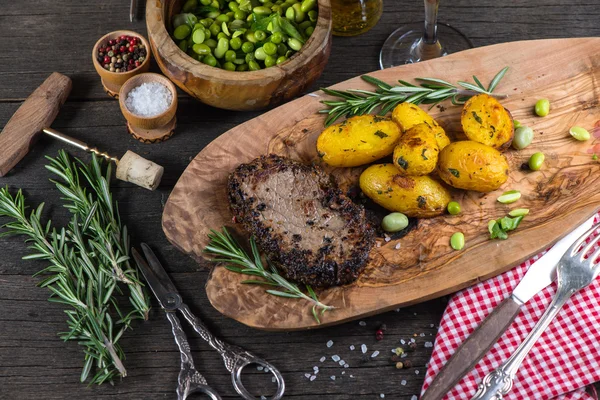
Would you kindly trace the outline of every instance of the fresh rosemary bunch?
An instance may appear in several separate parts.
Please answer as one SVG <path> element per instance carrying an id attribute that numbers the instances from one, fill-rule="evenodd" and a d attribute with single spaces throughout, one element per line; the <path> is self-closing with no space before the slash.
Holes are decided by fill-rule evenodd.
<path id="1" fill-rule="evenodd" d="M 65 205 L 73 214 L 67 228 L 55 229 L 50 221 L 42 224 L 43 203 L 27 215 L 24 195 L 20 189 L 13 197 L 7 187 L 0 189 L 0 215 L 13 220 L 3 225 L 6 230 L 0 236 L 25 235 L 32 253 L 22 258 L 46 260 L 50 265 L 36 274 L 48 275 L 38 284 L 51 290 L 49 301 L 69 306 L 66 310 L 68 330 L 58 334 L 64 340 L 74 340 L 84 347 L 85 358 L 84 367 L 80 378 L 82 382 L 87 380 L 93 367 L 95 372 L 90 379 L 90 383 L 100 384 L 107 381 L 112 382 L 116 376 L 124 377 L 127 373 L 122 361 L 125 355 L 118 341 L 134 319 L 146 319 L 149 311 L 149 298 L 138 278 L 138 273 L 129 263 L 129 239 L 126 227 L 121 224 L 116 204 L 112 199 L 108 184 L 111 174 L 110 164 L 104 175 L 100 163 L 94 155 L 90 166 L 78 161 L 72 162 L 67 154 L 61 151 L 56 159 L 48 157 L 51 163 L 47 168 L 58 176 L 62 182 L 53 181 L 64 196 Z M 115 294 L 122 294 L 126 285 L 131 306 L 125 309 Z M 91 187 L 90 192 L 82 186 L 83 179 Z"/>
<path id="2" fill-rule="evenodd" d="M 492 93 L 509 68 L 505 67 L 493 78 L 487 88 L 483 85 L 477 77 L 473 76 L 474 84 L 458 80 L 458 87 L 442 79 L 428 78 L 415 78 L 420 82 L 418 86 L 399 79 L 400 85 L 393 86 L 378 79 L 365 75 L 360 78 L 377 87 L 375 91 L 352 89 L 344 91 L 323 88 L 322 91 L 329 95 L 340 98 L 340 100 L 326 100 L 320 101 L 329 107 L 318 112 L 328 114 L 324 126 L 329 126 L 340 118 L 368 114 L 378 110 L 378 115 L 385 115 L 400 103 L 405 102 L 417 104 L 429 104 L 433 107 L 444 100 L 450 99 L 454 105 L 464 104 L 467 99 L 474 95 L 481 94 L 487 94 L 499 98 L 506 98 L 508 95 L 497 95 Z"/>
<path id="3" fill-rule="evenodd" d="M 275 266 L 267 259 L 268 269 L 264 265 L 259 251 L 253 236 L 250 241 L 252 256 L 249 256 L 236 240 L 230 234 L 224 226 L 221 232 L 213 231 L 208 235 L 211 243 L 203 250 L 215 257 L 212 261 L 225 263 L 225 268 L 231 271 L 263 278 L 263 280 L 253 279 L 244 281 L 241 283 L 266 285 L 278 288 L 265 290 L 268 293 L 277 296 L 291 298 L 300 298 L 312 303 L 312 314 L 316 321 L 320 324 L 319 316 L 335 307 L 327 305 L 320 302 L 315 292 L 309 285 L 305 285 L 307 294 L 302 291 L 297 284 L 292 283 L 279 274 Z"/>

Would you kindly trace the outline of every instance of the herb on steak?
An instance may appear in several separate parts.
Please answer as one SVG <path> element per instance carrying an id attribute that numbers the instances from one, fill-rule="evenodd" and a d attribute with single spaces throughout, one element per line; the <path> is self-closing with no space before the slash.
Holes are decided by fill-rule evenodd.
<path id="1" fill-rule="evenodd" d="M 324 312 L 334 309 L 334 307 L 321 303 L 313 289 L 309 285 L 305 285 L 307 295 L 302 291 L 297 284 L 290 282 L 281 275 L 279 273 L 275 266 L 266 259 L 268 268 L 264 265 L 262 258 L 255 241 L 253 237 L 250 238 L 250 244 L 252 255 L 251 257 L 234 238 L 230 234 L 224 226 L 221 233 L 211 229 L 212 233 L 208 235 L 210 242 L 204 251 L 214 257 L 212 261 L 224 263 L 227 269 L 234 272 L 258 277 L 263 279 L 254 279 L 241 281 L 245 284 L 255 284 L 271 286 L 277 288 L 265 290 L 267 293 L 280 297 L 304 299 L 312 304 L 312 314 L 316 321 L 320 324 L 319 315 L 323 315 Z"/>

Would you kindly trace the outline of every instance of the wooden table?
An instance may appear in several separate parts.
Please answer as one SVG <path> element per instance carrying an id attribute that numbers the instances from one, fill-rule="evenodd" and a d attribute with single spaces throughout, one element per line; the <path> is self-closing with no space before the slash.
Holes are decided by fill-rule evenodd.
<path id="1" fill-rule="evenodd" d="M 217 335 L 268 359 L 282 371 L 288 386 L 286 398 L 309 399 L 376 399 L 381 394 L 394 399 L 409 399 L 420 391 L 431 349 L 424 344 L 432 341 L 447 300 L 440 299 L 366 319 L 316 331 L 283 334 L 255 331 L 222 316 L 211 307 L 203 290 L 208 270 L 181 254 L 166 240 L 161 229 L 161 213 L 170 191 L 190 160 L 207 144 L 223 132 L 260 114 L 215 110 L 183 96 L 180 101 L 177 134 L 164 144 L 146 145 L 133 140 L 127 133 L 117 102 L 105 95 L 90 61 L 90 51 L 97 38 L 112 30 L 131 29 L 146 34 L 143 20 L 128 22 L 128 1 L 107 0 L 102 2 L 25 0 L 19 2 L 3 1 L 0 12 L 0 125 L 4 125 L 26 97 L 53 71 L 65 73 L 73 79 L 73 92 L 53 125 L 57 129 L 119 155 L 130 149 L 163 165 L 167 171 L 160 188 L 153 193 L 118 181 L 114 183 L 114 191 L 135 243 L 145 240 L 157 250 L 186 301 Z M 47 302 L 48 290 L 37 287 L 33 274 L 43 268 L 44 263 L 20 260 L 26 253 L 22 238 L 0 238 L 0 399 L 62 399 L 66 398 L 131 399 L 160 399 L 175 398 L 174 390 L 179 369 L 179 357 L 167 320 L 156 306 L 146 323 L 139 322 L 121 341 L 127 355 L 128 377 L 114 386 L 89 387 L 78 382 L 83 359 L 81 348 L 74 342 L 62 342 L 56 335 L 66 327 L 63 307 Z M 596 0 L 509 0 L 505 2 L 456 0 L 441 3 L 440 19 L 459 28 L 478 46 L 514 40 L 560 37 L 598 36 L 600 11 Z M 421 20 L 423 11 L 421 2 L 388 0 L 381 20 L 372 31 L 354 38 L 335 38 L 329 64 L 315 87 L 326 86 L 378 68 L 378 52 L 387 35 L 401 24 Z M 68 218 L 67 210 L 60 207 L 59 195 L 50 182 L 44 155 L 55 155 L 62 145 L 43 138 L 29 154 L 0 184 L 23 188 L 31 205 L 45 201 L 56 225 L 64 224 Z M 237 398 L 219 356 L 195 335 L 189 334 L 197 368 L 224 398 Z M 391 349 L 414 336 L 419 346 L 409 357 L 415 367 L 397 371 L 389 359 Z M 380 350 L 381 354 L 374 360 L 348 348 L 365 343 L 371 351 Z M 386 337 L 378 343 L 374 333 L 383 322 L 387 325 Z M 344 370 L 330 360 L 336 353 L 351 366 Z M 317 366 L 321 370 L 314 381 L 305 378 Z M 330 349 L 325 345 L 330 339 L 335 343 Z M 84 157 L 81 152 L 71 151 L 75 156 Z"/>

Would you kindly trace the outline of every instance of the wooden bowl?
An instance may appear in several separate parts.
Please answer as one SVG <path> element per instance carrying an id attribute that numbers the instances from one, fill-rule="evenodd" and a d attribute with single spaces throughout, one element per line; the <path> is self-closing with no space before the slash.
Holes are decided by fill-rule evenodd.
<path id="1" fill-rule="evenodd" d="M 121 86 L 119 93 L 119 104 L 121 111 L 126 119 L 129 133 L 138 140 L 147 143 L 155 143 L 163 141 L 167 139 L 173 135 L 176 123 L 177 97 L 176 87 L 169 79 L 162 75 L 154 73 L 141 73 L 131 78 Z M 148 117 L 140 116 L 131 112 L 126 105 L 126 100 L 130 91 L 144 83 L 149 83 L 151 82 L 157 82 L 162 84 L 170 90 L 172 95 L 172 101 L 169 107 L 163 113 Z"/>
<path id="2" fill-rule="evenodd" d="M 102 81 L 103 86 L 107 94 L 112 97 L 118 98 L 121 86 L 129 79 L 143 72 L 147 72 L 150 66 L 151 49 L 149 43 L 143 36 L 136 32 L 125 30 L 118 30 L 105 35 L 97 41 L 92 50 L 92 61 L 94 66 Z M 104 44 L 110 40 L 117 38 L 122 35 L 125 35 L 138 37 L 146 49 L 147 55 L 141 65 L 131 71 L 123 72 L 111 72 L 103 68 L 97 59 L 98 48 L 102 44 Z"/>
<path id="3" fill-rule="evenodd" d="M 304 91 L 319 77 L 326 65 L 331 50 L 331 32 L 332 24 L 330 0 L 318 0 L 318 20 L 314 31 L 301 50 L 286 61 L 278 65 L 257 71 L 234 72 L 209 66 L 191 58 L 179 48 L 169 35 L 168 30 L 171 25 L 172 16 L 181 10 L 183 0 L 148 0 L 146 4 L 146 18 L 149 40 L 156 60 L 163 73 L 182 89 L 202 102 L 215 107 L 232 110 L 256 110 L 280 104 L 295 97 Z"/>

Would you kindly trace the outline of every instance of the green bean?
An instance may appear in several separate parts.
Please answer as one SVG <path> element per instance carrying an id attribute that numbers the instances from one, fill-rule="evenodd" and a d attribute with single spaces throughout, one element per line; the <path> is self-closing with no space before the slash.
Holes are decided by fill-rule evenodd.
<path id="1" fill-rule="evenodd" d="M 186 24 L 182 25 L 181 25 L 176 28 L 175 29 L 173 35 L 176 39 L 181 40 L 186 38 L 191 32 L 191 27 Z"/>
<path id="2" fill-rule="evenodd" d="M 210 31 L 213 36 L 217 36 L 221 31 L 221 26 L 215 22 L 209 28 Z"/>
<path id="3" fill-rule="evenodd" d="M 233 50 L 237 50 L 241 48 L 242 44 L 242 42 L 240 38 L 239 37 L 235 37 L 230 40 L 230 46 Z"/>
<path id="4" fill-rule="evenodd" d="M 317 4 L 317 0 L 303 0 L 301 4 L 301 9 L 303 12 L 307 12 L 313 10 Z"/>
<path id="5" fill-rule="evenodd" d="M 305 29 L 305 33 L 307 37 L 310 37 L 314 31 L 314 27 L 312 26 L 310 26 Z"/>
<path id="6" fill-rule="evenodd" d="M 267 36 L 267 35 L 264 31 L 260 30 L 256 30 L 254 33 L 254 36 L 257 41 L 261 42 L 265 40 Z"/>
<path id="7" fill-rule="evenodd" d="M 251 42 L 244 42 L 241 47 L 242 51 L 245 53 L 250 53 L 254 51 L 254 44 Z"/>
<path id="8" fill-rule="evenodd" d="M 205 29 L 199 29 L 193 32 L 192 39 L 195 44 L 199 44 L 203 43 L 206 37 L 204 30 Z"/>
<path id="9" fill-rule="evenodd" d="M 450 240 L 450 244 L 453 249 L 458 251 L 463 249 L 465 244 L 465 238 L 463 233 L 461 232 L 457 232 L 452 235 Z"/>
<path id="10" fill-rule="evenodd" d="M 236 59 L 236 55 L 235 51 L 231 50 L 227 50 L 224 56 L 226 61 L 228 62 L 232 62 Z"/>
<path id="11" fill-rule="evenodd" d="M 204 56 L 203 60 L 202 62 L 206 64 L 214 67 L 217 65 L 217 61 L 215 57 L 214 56 L 209 54 L 209 55 Z"/>
<path id="12" fill-rule="evenodd" d="M 278 44 L 282 43 L 283 39 L 283 34 L 282 36 L 281 32 L 274 32 L 270 37 L 270 39 L 271 43 Z"/>
<path id="13" fill-rule="evenodd" d="M 234 63 L 230 62 L 226 62 L 223 64 L 223 68 L 226 70 L 231 71 L 235 71 L 236 69 L 236 65 Z"/>
<path id="14" fill-rule="evenodd" d="M 182 11 L 186 13 L 193 11 L 198 5 L 198 1 L 196 0 L 187 0 L 184 4 L 182 8 Z"/>
<path id="15" fill-rule="evenodd" d="M 264 44 L 262 48 L 267 55 L 275 55 L 277 52 L 277 46 L 274 44 L 270 42 L 268 42 Z"/>
<path id="16" fill-rule="evenodd" d="M 212 50 L 211 49 L 207 44 L 203 43 L 204 44 L 194 44 L 192 48 L 195 53 L 200 55 L 204 55 L 211 54 Z"/>
<path id="17" fill-rule="evenodd" d="M 393 212 L 385 216 L 382 221 L 381 225 L 383 230 L 387 232 L 396 232 L 400 231 L 404 229 L 408 226 L 409 222 L 408 217 L 402 213 L 397 212 Z"/>
<path id="18" fill-rule="evenodd" d="M 276 63 L 277 65 L 282 63 L 287 60 L 287 57 L 283 56 L 281 56 L 277 58 Z"/>
<path id="19" fill-rule="evenodd" d="M 287 43 L 289 47 L 293 50 L 298 51 L 301 49 L 302 45 L 302 43 L 298 40 L 294 38 L 290 38 Z"/>
<path id="20" fill-rule="evenodd" d="M 267 55 L 263 47 L 260 47 L 256 49 L 254 53 L 255 58 L 262 61 L 263 59 L 264 61 Z"/>
<path id="21" fill-rule="evenodd" d="M 223 58 L 226 52 L 229 48 L 229 40 L 225 38 L 219 38 L 217 46 L 214 51 L 214 56 L 217 58 Z"/>
<path id="22" fill-rule="evenodd" d="M 237 71 L 247 71 L 248 69 L 248 65 L 244 63 L 245 64 L 237 65 L 236 70 Z"/>
<path id="23" fill-rule="evenodd" d="M 271 12 L 270 8 L 269 8 L 265 6 L 256 6 L 258 7 L 254 7 L 252 11 L 256 14 L 259 15 L 269 15 Z"/>
<path id="24" fill-rule="evenodd" d="M 448 213 L 452 215 L 456 215 L 460 213 L 461 212 L 461 208 L 459 203 L 455 201 L 452 201 L 448 203 L 447 208 Z"/>
<path id="25" fill-rule="evenodd" d="M 267 55 L 265 59 L 264 60 L 265 67 L 267 67 L 267 68 L 275 65 L 276 63 L 276 58 L 271 55 Z"/>
<path id="26" fill-rule="evenodd" d="M 248 62 L 248 67 L 250 71 L 260 70 L 261 69 L 259 64 L 256 61 L 252 60 Z"/>
<path id="27" fill-rule="evenodd" d="M 316 22 L 318 18 L 318 14 L 317 11 L 313 10 L 312 10 L 307 13 L 310 21 L 312 22 Z"/>
<path id="28" fill-rule="evenodd" d="M 512 144 L 512 147 L 518 150 L 521 150 L 525 148 L 530 145 L 532 141 L 534 136 L 534 131 L 530 128 L 525 126 L 521 126 L 515 130 L 514 136 Z"/>
<path id="29" fill-rule="evenodd" d="M 545 156 L 544 154 L 540 152 L 535 152 L 530 158 L 528 163 L 529 167 L 532 171 L 536 171 L 540 170 L 545 160 Z"/>
<path id="30" fill-rule="evenodd" d="M 209 48 L 213 49 L 217 47 L 217 41 L 214 39 L 208 39 L 206 40 L 205 40 L 204 44 L 208 46 Z"/>
<path id="31" fill-rule="evenodd" d="M 300 3 L 296 3 L 291 7 L 294 9 L 295 15 L 295 22 L 298 23 L 299 23 L 305 20 L 306 14 L 305 12 L 301 10 L 301 5 Z"/>
<path id="32" fill-rule="evenodd" d="M 548 115 L 550 110 L 550 103 L 548 99 L 541 99 L 536 102 L 534 109 L 536 114 L 537 115 L 541 117 L 544 117 Z"/>
<path id="33" fill-rule="evenodd" d="M 569 131 L 570 135 L 574 138 L 579 141 L 586 141 L 590 139 L 591 137 L 590 132 L 585 129 L 581 127 L 577 126 L 573 126 Z"/>

